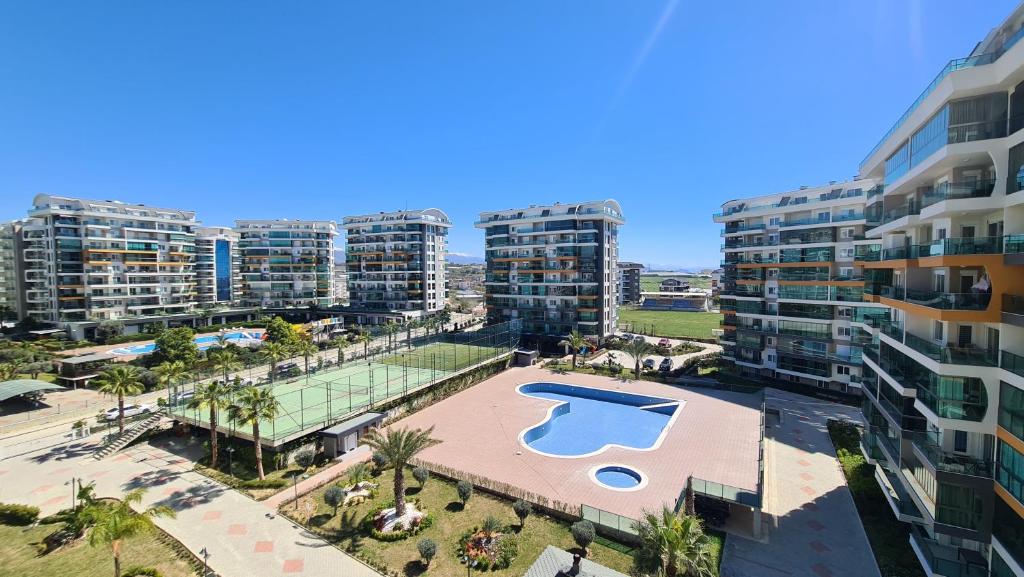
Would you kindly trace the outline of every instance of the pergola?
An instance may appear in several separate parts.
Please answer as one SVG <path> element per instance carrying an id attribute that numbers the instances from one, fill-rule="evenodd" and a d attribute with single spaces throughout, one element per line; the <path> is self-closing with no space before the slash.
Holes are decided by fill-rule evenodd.
<path id="1" fill-rule="evenodd" d="M 0 382 L 0 402 L 11 398 L 29 393 L 54 390 L 62 390 L 66 387 L 43 381 L 34 379 L 18 379 L 8 381 Z"/>

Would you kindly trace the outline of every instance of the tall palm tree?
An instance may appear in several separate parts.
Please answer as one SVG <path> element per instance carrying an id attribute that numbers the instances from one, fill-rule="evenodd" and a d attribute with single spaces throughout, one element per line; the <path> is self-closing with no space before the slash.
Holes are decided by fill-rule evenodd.
<path id="1" fill-rule="evenodd" d="M 169 391 L 172 385 L 177 385 L 186 379 L 189 373 L 188 368 L 184 361 L 176 360 L 178 361 L 165 361 L 152 370 L 156 375 L 156 381 Z"/>
<path id="2" fill-rule="evenodd" d="M 438 313 L 438 319 L 440 326 L 440 330 L 443 332 L 446 325 L 450 323 L 452 318 L 451 310 L 450 306 L 446 305 L 443 310 Z"/>
<path id="3" fill-rule="evenodd" d="M 368 356 L 368 344 L 372 341 L 372 337 L 367 333 L 361 333 L 356 339 L 356 343 L 361 343 L 364 347 L 364 358 Z"/>
<path id="4" fill-rule="evenodd" d="M 295 349 L 295 353 L 302 356 L 304 360 L 304 364 L 305 372 L 308 378 L 310 361 L 311 356 L 315 356 L 319 352 L 319 348 L 310 340 L 308 338 L 300 340 Z"/>
<path id="5" fill-rule="evenodd" d="M 432 317 L 425 321 L 424 326 L 426 329 L 426 333 L 428 337 L 432 331 L 436 333 L 438 326 L 438 322 L 436 318 Z"/>
<path id="6" fill-rule="evenodd" d="M 580 350 L 588 344 L 586 340 L 578 331 L 574 330 L 564 339 L 558 343 L 558 346 L 567 347 L 571 349 L 572 353 L 572 366 L 575 370 L 577 357 Z"/>
<path id="7" fill-rule="evenodd" d="M 209 420 L 211 452 L 211 467 L 216 469 L 218 460 L 218 439 L 217 428 L 219 411 L 228 409 L 231 404 L 230 394 L 231 390 L 226 383 L 214 380 L 206 384 L 197 386 L 193 397 L 188 401 L 187 408 L 194 410 L 199 410 L 205 408 L 209 408 Z"/>
<path id="8" fill-rule="evenodd" d="M 713 564 L 707 537 L 704 533 L 699 519 L 695 516 L 676 513 L 667 507 L 663 507 L 661 513 L 644 512 L 641 518 L 634 525 L 641 543 L 634 556 L 634 565 L 639 572 L 649 574 L 656 573 L 671 577 L 683 576 L 690 577 L 711 577 Z"/>
<path id="9" fill-rule="evenodd" d="M 331 346 L 337 349 L 337 363 L 339 367 L 343 364 L 344 360 L 344 352 L 343 350 L 348 343 L 346 339 L 338 337 L 340 338 L 331 339 L 330 344 Z"/>
<path id="10" fill-rule="evenodd" d="M 652 347 L 646 340 L 634 339 L 623 345 L 622 350 L 634 358 L 635 364 L 634 370 L 636 379 L 639 380 L 640 376 L 643 358 L 646 355 L 651 353 Z"/>
<path id="11" fill-rule="evenodd" d="M 422 325 L 420 321 L 416 319 L 411 319 L 406 322 L 405 326 L 406 330 L 407 342 L 406 344 L 408 349 L 412 350 L 412 330 L 417 329 Z"/>
<path id="12" fill-rule="evenodd" d="M 230 420 L 241 426 L 250 425 L 252 429 L 258 478 L 262 481 L 265 477 L 264 473 L 260 438 L 260 421 L 271 421 L 276 418 L 281 411 L 281 407 L 270 388 L 247 387 L 236 396 L 235 400 L 228 408 L 228 416 Z"/>
<path id="13" fill-rule="evenodd" d="M 226 349 L 220 349 L 218 350 L 212 350 L 207 353 L 207 360 L 209 367 L 220 373 L 224 384 L 228 384 L 228 374 L 242 368 L 242 363 L 238 360 L 237 355 L 234 351 Z"/>
<path id="14" fill-rule="evenodd" d="M 364 439 L 366 444 L 386 458 L 388 463 L 394 467 L 394 496 L 397 516 L 401 517 L 406 512 L 404 469 L 410 459 L 423 450 L 440 442 L 432 437 L 433 427 L 425 431 L 420 429 L 389 429 L 384 432 L 375 429 Z"/>
<path id="15" fill-rule="evenodd" d="M 276 342 L 265 342 L 261 349 L 262 355 L 268 362 L 270 366 L 270 381 L 274 382 L 277 364 L 289 356 L 288 348 L 284 344 Z"/>
<path id="16" fill-rule="evenodd" d="M 153 506 L 140 513 L 136 513 L 130 505 L 140 503 L 144 492 L 143 488 L 126 493 L 121 501 L 116 504 L 98 503 L 87 507 L 84 514 L 92 527 L 89 537 L 89 544 L 94 547 L 109 546 L 114 558 L 114 577 L 121 577 L 121 556 L 124 540 L 151 530 L 153 526 L 153 517 L 175 517 L 174 511 L 166 506 Z"/>
<path id="17" fill-rule="evenodd" d="M 389 346 L 389 350 L 392 351 L 396 348 L 398 339 L 397 338 L 397 333 L 399 332 L 400 328 L 396 322 L 389 320 L 385 325 L 385 331 L 388 337 Z"/>
<path id="18" fill-rule="evenodd" d="M 126 396 L 134 396 L 142 393 L 144 389 L 141 379 L 141 370 L 134 366 L 120 363 L 107 369 L 94 381 L 99 392 L 117 396 L 118 400 L 118 423 L 119 433 L 124 433 L 124 400 Z"/>

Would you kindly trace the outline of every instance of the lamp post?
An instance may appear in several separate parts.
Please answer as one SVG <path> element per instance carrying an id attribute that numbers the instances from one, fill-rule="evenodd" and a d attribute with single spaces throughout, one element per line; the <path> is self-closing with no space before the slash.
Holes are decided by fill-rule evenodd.
<path id="1" fill-rule="evenodd" d="M 293 486 L 295 499 L 295 509 L 298 510 L 298 505 L 299 505 L 298 501 L 297 488 L 297 481 L 298 475 L 294 475 L 292 476 L 293 482 Z"/>
<path id="2" fill-rule="evenodd" d="M 66 487 L 70 483 L 71 488 L 72 498 L 72 509 L 75 509 L 77 505 L 76 500 L 76 493 L 75 486 L 76 480 L 73 476 L 68 484 L 67 482 L 65 485 Z"/>
<path id="3" fill-rule="evenodd" d="M 225 449 L 228 455 L 229 463 L 229 474 L 233 475 L 233 453 L 235 452 L 235 448 L 233 446 L 229 446 Z"/>
<path id="4" fill-rule="evenodd" d="M 465 562 L 467 569 L 467 577 L 470 577 L 472 568 L 473 568 L 477 565 L 478 561 L 474 559 L 471 560 L 468 555 L 464 555 L 461 559 Z"/>
<path id="5" fill-rule="evenodd" d="M 199 554 L 202 556 L 204 565 L 203 570 L 203 577 L 206 577 L 208 574 L 208 558 L 210 555 L 207 549 L 204 547 L 200 550 Z"/>

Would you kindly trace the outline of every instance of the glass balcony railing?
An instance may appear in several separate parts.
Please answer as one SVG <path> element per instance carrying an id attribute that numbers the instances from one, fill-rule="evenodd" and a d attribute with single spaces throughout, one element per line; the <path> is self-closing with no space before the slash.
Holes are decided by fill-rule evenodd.
<path id="1" fill-rule="evenodd" d="M 924 530 L 916 526 L 912 526 L 910 538 L 927 563 L 930 575 L 941 575 L 947 577 L 989 577 L 987 564 L 983 565 L 984 557 L 979 553 L 948 545 L 943 545 L 932 539 L 928 538 Z"/>
<path id="2" fill-rule="evenodd" d="M 926 258 L 930 256 L 992 254 L 1003 254 L 1003 237 L 973 237 L 971 238 L 949 238 L 911 247 L 911 258 Z"/>
<path id="3" fill-rule="evenodd" d="M 990 352 L 984 349 L 972 347 L 955 347 L 947 345 L 942 345 L 907 332 L 904 341 L 907 346 L 937 362 L 948 364 L 954 364 L 978 366 L 998 366 L 998 359 Z"/>
<path id="4" fill-rule="evenodd" d="M 982 421 L 987 410 L 987 398 L 983 382 L 979 379 L 971 377 L 954 377 L 937 375 L 914 363 L 907 378 L 917 384 L 917 399 L 939 417 L 944 418 L 977 422 Z"/>
<path id="5" fill-rule="evenodd" d="M 950 200 L 981 198 L 986 198 L 991 196 L 994 190 L 995 179 L 988 180 L 961 182 L 942 182 L 931 191 L 924 194 L 921 201 L 922 208 L 927 207 L 939 202 Z"/>
<path id="6" fill-rule="evenodd" d="M 942 310 L 955 310 L 978 311 L 987 309 L 989 295 L 982 293 L 950 293 L 934 291 L 925 291 L 889 286 L 882 286 L 880 293 L 883 297 Z"/>
<path id="7" fill-rule="evenodd" d="M 1019 355 L 1003 350 L 1001 353 L 1000 367 L 1020 376 L 1024 377 L 1024 356 Z"/>
<path id="8" fill-rule="evenodd" d="M 989 478 L 993 477 L 994 465 L 993 461 L 947 451 L 942 448 L 939 433 L 932 431 L 907 433 L 916 447 L 938 471 Z"/>
<path id="9" fill-rule="evenodd" d="M 1008 235 L 1004 237 L 1003 250 L 1004 254 L 1015 254 L 1024 253 L 1024 234 L 1019 234 L 1015 235 Z"/>

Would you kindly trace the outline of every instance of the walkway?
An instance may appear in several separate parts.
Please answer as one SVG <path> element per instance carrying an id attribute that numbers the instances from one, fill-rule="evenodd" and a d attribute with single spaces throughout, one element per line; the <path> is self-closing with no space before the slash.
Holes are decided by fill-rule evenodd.
<path id="1" fill-rule="evenodd" d="M 765 508 L 776 520 L 776 527 L 769 528 L 768 543 L 763 543 L 729 536 L 723 557 L 721 577 L 771 577 L 794 576 L 825 577 L 879 577 L 879 571 L 828 434 L 826 424 L 828 418 L 861 419 L 857 408 L 821 401 L 800 395 L 767 389 L 767 407 L 781 409 L 782 422 L 768 429 Z"/>
<path id="2" fill-rule="evenodd" d="M 201 450 L 199 442 L 188 443 L 184 440 L 165 441 L 158 446 L 143 443 L 101 462 L 90 456 L 100 440 L 96 435 L 81 443 L 0 461 L 0 502 L 14 502 L 38 505 L 44 516 L 71 505 L 71 476 L 95 483 L 98 496 L 118 496 L 131 489 L 147 489 L 141 507 L 159 504 L 171 506 L 177 513 L 176 519 L 158 519 L 157 524 L 194 552 L 207 548 L 211 570 L 223 577 L 251 577 L 255 575 L 343 575 L 347 577 L 380 577 L 375 571 L 289 521 L 268 511 L 266 507 L 191 470 L 194 458 Z"/>

